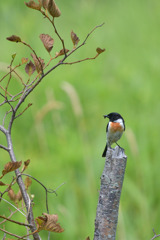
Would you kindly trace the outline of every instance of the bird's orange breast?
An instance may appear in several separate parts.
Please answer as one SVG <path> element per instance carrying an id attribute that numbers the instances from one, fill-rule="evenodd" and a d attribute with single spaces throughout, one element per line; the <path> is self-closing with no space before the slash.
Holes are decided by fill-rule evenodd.
<path id="1" fill-rule="evenodd" d="M 113 133 L 114 132 L 118 131 L 123 132 L 124 129 L 120 123 L 116 122 L 111 122 L 110 125 L 110 129 Z"/>

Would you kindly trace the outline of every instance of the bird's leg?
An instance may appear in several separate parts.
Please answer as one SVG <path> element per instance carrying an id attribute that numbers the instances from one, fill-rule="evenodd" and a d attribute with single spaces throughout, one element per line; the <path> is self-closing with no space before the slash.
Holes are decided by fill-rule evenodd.
<path id="1" fill-rule="evenodd" d="M 115 142 L 119 148 L 121 148 L 117 142 Z"/>
<path id="2" fill-rule="evenodd" d="M 122 150 L 125 150 L 120 146 L 119 145 L 117 142 L 115 142 L 118 147 Z"/>

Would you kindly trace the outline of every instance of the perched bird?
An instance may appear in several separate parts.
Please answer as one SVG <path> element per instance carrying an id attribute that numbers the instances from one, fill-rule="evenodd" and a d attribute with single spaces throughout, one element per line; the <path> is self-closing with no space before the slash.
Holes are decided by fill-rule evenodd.
<path id="1" fill-rule="evenodd" d="M 117 143 L 117 142 L 121 137 L 123 133 L 125 130 L 125 123 L 123 118 L 119 113 L 113 112 L 107 115 L 104 115 L 104 118 L 109 118 L 109 123 L 107 125 L 106 130 L 107 138 L 107 142 L 104 151 L 102 155 L 102 157 L 106 157 L 107 148 L 110 147 L 111 147 L 112 144 L 115 143 L 120 147 Z"/>

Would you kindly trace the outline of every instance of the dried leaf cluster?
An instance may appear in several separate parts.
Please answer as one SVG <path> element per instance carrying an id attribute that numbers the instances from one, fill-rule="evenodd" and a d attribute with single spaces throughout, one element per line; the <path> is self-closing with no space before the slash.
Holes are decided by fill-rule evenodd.
<path id="1" fill-rule="evenodd" d="M 31 0 L 27 3 L 25 3 L 27 7 L 40 11 L 42 11 L 42 7 L 50 13 L 50 14 L 53 18 L 58 17 L 61 15 L 61 11 L 59 9 L 54 0 L 39 0 L 39 3 L 37 3 L 32 0 Z"/>
<path id="2" fill-rule="evenodd" d="M 4 192 L 3 194 L 1 191 L 1 196 L 6 192 L 8 192 L 8 195 L 11 201 L 15 201 L 13 202 L 17 203 L 22 200 L 22 195 L 20 190 L 19 188 L 18 193 L 14 193 L 16 192 L 12 189 L 12 186 L 16 184 L 16 179 L 15 176 L 10 184 L 6 184 L 1 181 L 0 182 L 0 186 L 7 186 L 7 188 Z M 3 170 L 2 169 L 2 174 L 0 178 L 1 179 L 7 174 L 16 170 L 21 167 L 22 163 L 22 161 L 18 161 L 20 162 L 10 162 L 6 163 Z M 30 164 L 30 160 L 28 159 L 26 162 L 25 160 L 22 168 L 21 173 L 25 171 L 29 165 Z M 27 191 L 32 182 L 29 178 L 27 178 L 26 177 L 25 182 L 26 189 Z"/>
<path id="3" fill-rule="evenodd" d="M 60 233 L 64 231 L 64 229 L 59 225 L 61 224 L 57 223 L 58 219 L 58 215 L 52 214 L 52 215 L 45 213 L 43 213 L 43 216 L 40 216 L 36 218 L 37 226 L 38 231 L 44 230 L 52 232 Z"/>
<path id="4" fill-rule="evenodd" d="M 14 171 L 20 167 L 22 163 L 22 161 L 18 162 L 7 162 L 9 163 L 5 164 L 4 169 L 2 172 L 2 176 L 1 174 L 0 179 L 2 179 L 4 175 L 5 175 L 10 172 Z"/>

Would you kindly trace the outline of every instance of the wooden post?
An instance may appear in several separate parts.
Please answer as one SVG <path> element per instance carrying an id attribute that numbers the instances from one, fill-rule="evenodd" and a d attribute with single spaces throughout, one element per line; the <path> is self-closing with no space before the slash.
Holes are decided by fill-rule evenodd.
<path id="1" fill-rule="evenodd" d="M 114 149 L 108 148 L 106 156 L 106 159 L 104 169 L 101 178 L 101 184 L 99 197 L 99 201 L 97 206 L 97 210 L 95 222 L 95 227 L 94 240 L 115 240 L 118 219 L 118 215 L 119 205 L 121 193 L 123 182 L 125 171 L 127 159 L 126 155 L 124 154 L 124 150 L 116 146 Z"/>

